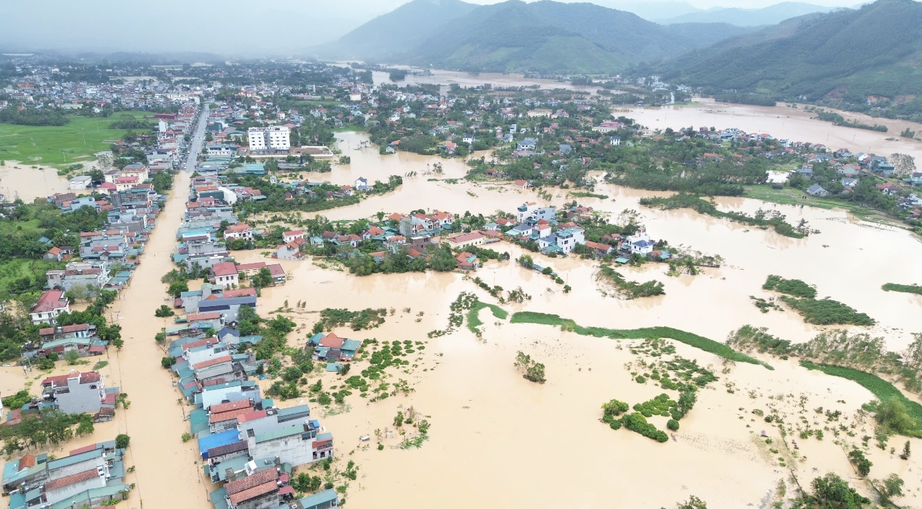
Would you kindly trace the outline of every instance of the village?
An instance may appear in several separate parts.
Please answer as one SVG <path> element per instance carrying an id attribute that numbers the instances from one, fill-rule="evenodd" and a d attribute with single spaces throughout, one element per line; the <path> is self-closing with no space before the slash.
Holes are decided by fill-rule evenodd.
<path id="1" fill-rule="evenodd" d="M 384 358 L 422 346 L 409 327 L 435 326 L 430 339 L 457 325 L 409 307 L 367 308 L 359 296 L 347 301 L 352 308 L 303 309 L 300 296 L 365 279 L 375 284 L 408 272 L 448 274 L 438 284 L 476 286 L 523 313 L 530 299 L 519 285 L 541 290 L 538 307 L 572 330 L 556 312 L 571 298 L 617 297 L 616 307 L 636 299 L 654 307 L 667 292 L 655 277 L 664 274 L 686 286 L 706 268 L 703 285 L 715 285 L 723 253 L 704 254 L 674 239 L 682 235 L 645 209 L 612 213 L 613 187 L 723 198 L 762 192 L 767 201 L 869 207 L 907 230 L 920 231 L 922 173 L 900 154 L 884 156 L 730 128 L 650 129 L 618 113 L 603 93 L 376 84 L 372 71 L 310 64 L 291 64 L 258 75 L 250 68 L 123 68 L 111 72 L 158 78 L 58 85 L 62 68 L 40 68 L 16 84 L 11 100 L 0 106 L 30 109 L 49 102 L 63 111 L 117 114 L 119 109 L 147 110 L 146 121 L 66 177 L 68 189 L 25 204 L 20 199 L 0 207 L 5 222 L 28 225 L 26 233 L 9 233 L 11 256 L 31 256 L 36 276 L 11 287 L 3 354 L 29 381 L 19 393 L 5 394 L 2 430 L 7 457 L 2 482 L 11 508 L 99 506 L 140 499 L 132 452 L 145 437 L 127 434 L 126 415 L 134 411 L 123 386 L 139 380 L 105 369 L 146 344 L 158 354 L 139 361 L 159 369 L 155 382 L 182 413 L 182 448 L 194 454 L 171 461 L 192 469 L 215 509 L 327 509 L 355 495 L 353 454 L 372 443 L 370 426 L 345 443 L 337 412 L 348 413 L 359 398 L 411 392 L 429 367 L 404 367 L 399 380 L 377 377 Z M 380 340 L 328 315 L 338 312 L 371 314 L 401 324 L 400 340 Z M 139 312 L 152 320 L 143 326 L 121 321 L 135 301 L 132 292 L 159 306 Z M 476 306 L 467 326 L 477 338 L 504 335 L 502 321 L 476 326 Z M 461 199 L 438 204 L 406 191 L 451 188 Z M 92 437 L 95 442 L 57 455 L 50 448 Z M 418 156 L 411 171 L 395 170 L 387 161 Z M 298 69 L 314 80 L 293 87 L 285 78 Z M 137 275 L 167 265 L 165 273 L 145 274 L 145 288 L 136 285 Z M 171 249 L 149 248 L 156 232 Z M 615 269 L 650 280 L 637 284 Z M 793 235 L 823 234 L 804 226 Z M 480 205 L 478 193 L 488 194 L 492 206 Z M 575 288 L 576 273 L 592 288 Z M 92 436 L 95 424 L 113 436 Z M 416 441 L 427 438 L 418 418 Z M 380 452 L 389 435 L 374 438 Z M 511 292 L 504 298 L 496 274 Z M 367 165 L 370 152 L 383 167 Z M 318 272 L 330 280 L 303 279 Z M 245 84 L 218 84 L 246 77 Z"/>

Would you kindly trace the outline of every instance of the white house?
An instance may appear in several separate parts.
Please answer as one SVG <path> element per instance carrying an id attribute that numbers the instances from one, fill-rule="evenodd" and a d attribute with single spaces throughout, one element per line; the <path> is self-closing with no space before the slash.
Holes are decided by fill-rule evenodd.
<path id="1" fill-rule="evenodd" d="M 645 255 L 653 252 L 654 244 L 644 230 L 640 230 L 635 235 L 627 237 L 627 243 L 632 254 L 640 254 Z"/>
<path id="2" fill-rule="evenodd" d="M 534 212 L 538 209 L 538 205 L 534 202 L 525 203 L 517 208 L 517 222 L 520 223 L 524 222 L 527 218 L 531 217 Z"/>
<path id="3" fill-rule="evenodd" d="M 69 190 L 85 190 L 90 187 L 93 179 L 89 176 L 83 175 L 74 177 L 69 180 Z"/>
<path id="4" fill-rule="evenodd" d="M 225 240 L 244 239 L 249 240 L 253 240 L 253 230 L 248 224 L 244 223 L 233 225 L 227 227 L 224 233 Z"/>
<path id="5" fill-rule="evenodd" d="M 215 264 L 212 268 L 212 278 L 213 283 L 223 288 L 227 288 L 239 285 L 239 275 L 237 269 L 236 264 L 232 262 L 222 262 Z"/>
<path id="6" fill-rule="evenodd" d="M 295 230 L 289 231 L 283 233 L 283 239 L 286 244 L 294 241 L 297 239 L 304 239 L 304 232 L 300 229 Z"/>
<path id="7" fill-rule="evenodd" d="M 366 178 L 362 177 L 358 177 L 354 182 L 353 188 L 357 191 L 366 192 L 370 190 L 370 187 Z"/>

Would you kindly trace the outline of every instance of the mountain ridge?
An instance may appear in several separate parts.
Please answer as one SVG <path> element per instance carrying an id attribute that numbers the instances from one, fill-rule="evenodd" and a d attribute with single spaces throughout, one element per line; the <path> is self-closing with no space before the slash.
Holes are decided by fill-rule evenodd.
<path id="1" fill-rule="evenodd" d="M 476 7 L 457 0 L 440 0 L 444 5 L 428 0 L 415 0 L 356 29 L 321 51 L 338 58 L 355 58 L 367 61 L 475 71 L 573 73 L 605 73 L 616 72 L 636 63 L 674 56 L 690 48 L 700 48 L 728 37 L 749 33 L 753 29 L 721 24 L 678 24 L 667 27 L 645 20 L 634 14 L 589 3 L 562 3 L 550 1 L 527 3 L 516 0 Z M 430 22 L 412 37 L 388 37 L 387 33 L 397 26 L 416 25 L 420 12 L 430 19 L 442 19 L 442 25 Z M 354 44 L 366 40 L 383 42 L 375 44 Z"/>

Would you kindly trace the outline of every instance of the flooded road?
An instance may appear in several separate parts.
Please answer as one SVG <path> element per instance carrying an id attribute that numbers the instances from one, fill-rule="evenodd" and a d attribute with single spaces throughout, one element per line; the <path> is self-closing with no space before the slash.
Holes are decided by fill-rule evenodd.
<path id="1" fill-rule="evenodd" d="M 159 279 L 174 267 L 170 257 L 175 247 L 175 235 L 184 213 L 189 194 L 189 173 L 184 171 L 176 175 L 170 196 L 147 245 L 140 266 L 135 272 L 130 286 L 110 308 L 111 320 L 121 325 L 125 344 L 121 351 L 110 350 L 113 385 L 119 385 L 133 403 L 119 423 L 119 431 L 133 437 L 128 455 L 128 463 L 136 466 L 137 486 L 136 492 L 144 507 L 209 508 L 208 485 L 202 482 L 200 458 L 196 453 L 193 441 L 182 443 L 181 436 L 190 429 L 184 420 L 191 407 L 183 406 L 178 392 L 172 386 L 171 372 L 160 367 L 160 359 L 166 354 L 153 338 L 171 319 L 154 318 L 154 310 L 166 302 L 165 287 Z M 198 136 L 202 136 L 205 123 L 201 118 Z M 202 114 L 207 116 L 207 105 Z"/>

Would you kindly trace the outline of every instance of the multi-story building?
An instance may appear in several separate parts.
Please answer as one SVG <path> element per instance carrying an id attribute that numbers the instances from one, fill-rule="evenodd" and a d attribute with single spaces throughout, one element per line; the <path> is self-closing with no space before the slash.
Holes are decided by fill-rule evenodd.
<path id="1" fill-rule="evenodd" d="M 254 127 L 249 128 L 247 133 L 250 152 L 281 151 L 287 151 L 291 148 L 290 141 L 290 128 L 283 126 L 273 126 L 264 128 Z"/>

